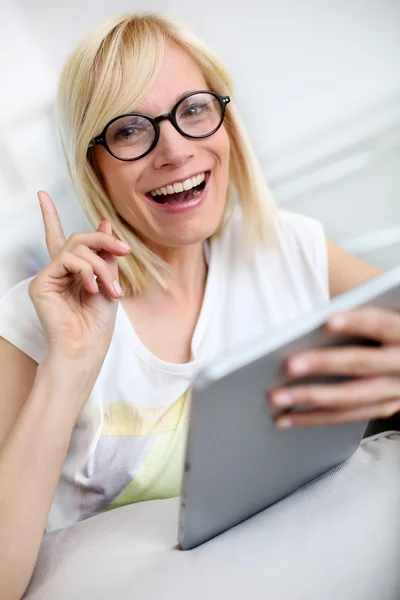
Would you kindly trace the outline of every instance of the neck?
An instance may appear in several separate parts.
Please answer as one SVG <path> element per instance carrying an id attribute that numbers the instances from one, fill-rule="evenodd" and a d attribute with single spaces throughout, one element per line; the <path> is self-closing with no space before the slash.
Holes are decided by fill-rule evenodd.
<path id="1" fill-rule="evenodd" d="M 169 289 L 165 290 L 155 282 L 151 282 L 149 288 L 146 293 L 154 297 L 166 297 L 175 300 L 179 303 L 193 302 L 195 299 L 203 296 L 207 274 L 207 266 L 205 260 L 203 246 L 202 242 L 197 244 L 176 248 L 163 248 L 162 251 L 157 251 L 158 256 L 168 265 L 168 270 L 162 273 Z"/>

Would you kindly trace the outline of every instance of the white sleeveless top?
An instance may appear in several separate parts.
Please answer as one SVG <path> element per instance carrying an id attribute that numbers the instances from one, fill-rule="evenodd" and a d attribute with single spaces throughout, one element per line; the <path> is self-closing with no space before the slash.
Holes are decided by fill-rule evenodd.
<path id="1" fill-rule="evenodd" d="M 121 304 L 118 308 L 115 329 L 110 347 L 96 383 L 73 432 L 70 446 L 49 514 L 46 530 L 51 532 L 100 512 L 133 502 L 179 495 L 181 482 L 191 379 L 201 364 L 263 333 L 267 336 L 273 335 L 273 329 L 329 300 L 326 242 L 322 225 L 313 219 L 280 209 L 277 225 L 278 243 L 274 249 L 258 250 L 250 262 L 245 260 L 242 248 L 241 215 L 239 210 L 218 239 L 209 246 L 209 268 L 204 299 L 192 341 L 192 361 L 184 364 L 167 363 L 154 355 L 142 344 Z M 47 346 L 43 331 L 28 293 L 29 278 L 12 288 L 0 303 L 0 335 L 39 363 L 47 356 Z"/>

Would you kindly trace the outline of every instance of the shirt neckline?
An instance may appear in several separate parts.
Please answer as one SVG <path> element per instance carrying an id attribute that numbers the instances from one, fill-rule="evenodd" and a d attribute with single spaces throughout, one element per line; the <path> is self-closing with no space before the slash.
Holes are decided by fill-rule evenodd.
<path id="1" fill-rule="evenodd" d="M 189 362 L 183 363 L 171 363 L 163 360 L 152 353 L 142 342 L 137 334 L 131 321 L 120 301 L 118 311 L 124 337 L 137 355 L 142 361 L 155 370 L 172 375 L 185 375 L 189 377 L 194 373 L 197 366 L 197 359 L 198 349 L 205 332 L 210 316 L 212 308 L 212 302 L 215 297 L 214 291 L 217 280 L 217 270 L 218 254 L 215 250 L 216 243 L 211 243 L 207 240 L 204 244 L 204 254 L 208 269 L 203 301 L 193 335 L 191 347 L 192 358 Z"/>

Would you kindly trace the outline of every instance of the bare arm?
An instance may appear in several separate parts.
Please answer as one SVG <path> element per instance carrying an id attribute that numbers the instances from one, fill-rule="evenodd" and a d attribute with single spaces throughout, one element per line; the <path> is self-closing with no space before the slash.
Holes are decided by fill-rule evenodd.
<path id="1" fill-rule="evenodd" d="M 39 367 L 28 357 L 4 340 L 0 340 L 0 413 L 1 417 L 0 444 L 0 597 L 4 600 L 19 600 L 25 591 L 34 569 L 51 504 L 68 449 L 72 431 L 82 405 L 90 394 L 90 388 L 95 383 L 88 378 L 84 384 L 74 377 L 73 372 L 78 373 L 78 369 L 73 369 L 73 365 L 62 365 L 44 361 Z"/>
<path id="2" fill-rule="evenodd" d="M 382 271 L 376 267 L 349 253 L 329 239 L 327 239 L 328 262 L 329 278 L 330 296 L 334 297 L 352 288 L 365 282 L 382 273 Z"/>
<path id="3" fill-rule="evenodd" d="M 33 303 L 47 341 L 48 356 L 39 366 L 5 340 L 0 341 L 0 600 L 20 600 L 32 576 L 51 505 L 70 443 L 71 435 L 82 408 L 89 396 L 99 373 L 112 338 L 119 299 L 123 293 L 118 284 L 118 268 L 116 256 L 125 256 L 130 249 L 113 237 L 110 224 L 106 221 L 100 223 L 96 233 L 74 234 L 66 240 L 56 208 L 49 195 L 43 192 L 39 194 L 45 230 L 47 247 L 52 261 L 29 283 L 29 295 Z"/>

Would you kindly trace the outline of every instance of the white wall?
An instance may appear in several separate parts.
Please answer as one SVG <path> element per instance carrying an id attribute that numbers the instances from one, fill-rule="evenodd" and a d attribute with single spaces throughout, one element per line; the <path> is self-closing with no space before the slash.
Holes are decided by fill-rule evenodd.
<path id="1" fill-rule="evenodd" d="M 56 72 L 54 66 L 31 23 L 27 20 L 24 9 L 18 6 L 17 2 L 2 0 L 0 7 L 0 50 L 1 98 L 0 125 L 4 126 L 15 118 L 34 110 L 40 109 L 50 101 L 54 94 Z"/>
<path id="2" fill-rule="evenodd" d="M 314 136 L 400 92 L 398 60 L 400 53 L 400 2 L 391 0 L 248 0 L 242 2 L 231 0 L 205 0 L 195 3 L 184 0 L 112 0 L 70 0 L 62 3 L 45 0 L 18 0 L 32 33 L 56 69 L 60 69 L 69 51 L 87 30 L 105 17 L 127 11 L 142 10 L 161 10 L 184 19 L 220 54 L 234 75 L 238 98 L 261 160 L 270 160 L 305 139 Z"/>
<path id="3" fill-rule="evenodd" d="M 32 193 L 41 176 L 50 176 L 51 172 L 59 170 L 52 150 L 55 142 L 55 133 L 51 121 L 51 113 L 57 79 L 57 71 L 31 25 L 27 20 L 23 10 L 15 2 L 1 2 L 0 9 L 0 79 L 1 83 L 0 104 L 0 215 L 17 202 L 16 197 L 23 197 L 28 188 L 32 187 Z"/>

